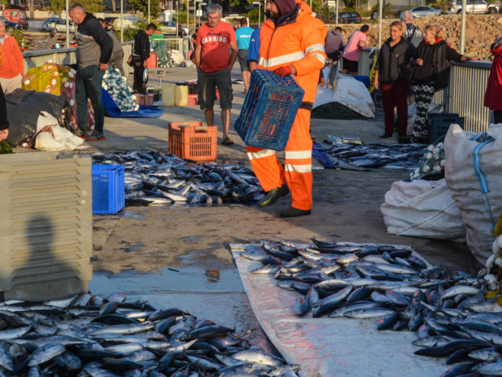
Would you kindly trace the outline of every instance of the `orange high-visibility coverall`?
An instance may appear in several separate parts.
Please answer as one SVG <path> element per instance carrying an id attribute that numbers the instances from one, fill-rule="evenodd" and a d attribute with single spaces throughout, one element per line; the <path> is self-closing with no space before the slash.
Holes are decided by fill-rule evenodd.
<path id="1" fill-rule="evenodd" d="M 319 79 L 319 70 L 323 68 L 326 57 L 324 47 L 326 35 L 326 27 L 321 21 L 313 17 L 311 8 L 304 1 L 296 0 L 300 7 L 295 23 L 290 21 L 276 26 L 271 20 L 267 20 L 261 27 L 260 36 L 261 45 L 260 50 L 260 60 L 257 68 L 273 71 L 280 67 L 293 65 L 297 72 L 293 79 L 306 91 L 302 102 L 308 106 L 313 104 Z M 292 194 L 292 207 L 304 210 L 310 210 L 312 206 L 312 141 L 309 133 L 310 115 L 310 110 L 300 108 L 293 124 L 285 151 L 285 168 L 278 162 L 275 151 L 252 147 L 246 148 L 253 169 L 263 188 L 267 192 L 283 185 L 287 182 Z"/>

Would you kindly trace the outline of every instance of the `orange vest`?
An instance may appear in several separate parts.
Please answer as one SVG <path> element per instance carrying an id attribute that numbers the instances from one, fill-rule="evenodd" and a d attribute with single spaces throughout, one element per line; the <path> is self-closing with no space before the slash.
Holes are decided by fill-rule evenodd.
<path id="1" fill-rule="evenodd" d="M 293 65 L 297 72 L 294 79 L 305 91 L 303 102 L 314 102 L 319 79 L 319 72 L 324 66 L 326 56 L 324 48 L 326 35 L 326 28 L 323 22 L 312 16 L 312 10 L 304 1 L 296 0 L 300 7 L 296 22 L 277 26 L 269 19 L 262 25 L 260 33 L 260 58 L 258 68 L 275 71 L 278 67 Z"/>

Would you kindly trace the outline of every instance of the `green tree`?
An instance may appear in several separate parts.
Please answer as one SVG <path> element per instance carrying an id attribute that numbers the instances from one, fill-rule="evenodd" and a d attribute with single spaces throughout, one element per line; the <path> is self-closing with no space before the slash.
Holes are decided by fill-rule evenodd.
<path id="1" fill-rule="evenodd" d="M 103 11 L 105 8 L 103 4 L 102 0 L 80 0 L 79 3 L 85 8 L 86 12 L 91 13 L 95 13 Z M 66 6 L 66 0 L 49 0 L 49 10 L 56 14 L 60 16 Z M 76 1 L 71 1 L 70 5 L 75 2 Z"/>
<path id="2" fill-rule="evenodd" d="M 127 5 L 134 13 L 139 12 L 143 13 L 143 18 L 147 19 L 148 15 L 148 0 L 127 0 Z M 159 7 L 159 2 L 156 0 L 150 0 L 150 14 L 151 20 L 155 20 L 159 17 L 161 13 L 161 9 Z"/>

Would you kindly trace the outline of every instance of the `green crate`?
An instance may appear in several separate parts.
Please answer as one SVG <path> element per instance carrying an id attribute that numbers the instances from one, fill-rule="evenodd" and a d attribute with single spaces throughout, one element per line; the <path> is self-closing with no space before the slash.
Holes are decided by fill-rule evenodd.
<path id="1" fill-rule="evenodd" d="M 464 130 L 464 118 L 454 113 L 432 113 L 428 115 L 428 140 L 429 144 L 432 144 L 442 136 L 446 135 L 448 131 L 451 124 L 458 124 Z"/>

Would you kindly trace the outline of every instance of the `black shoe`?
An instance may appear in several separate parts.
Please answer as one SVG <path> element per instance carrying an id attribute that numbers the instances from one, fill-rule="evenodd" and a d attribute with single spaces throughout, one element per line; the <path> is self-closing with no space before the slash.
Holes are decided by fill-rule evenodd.
<path id="1" fill-rule="evenodd" d="M 274 204 L 279 198 L 287 195 L 290 191 L 286 184 L 281 187 L 277 188 L 276 188 L 268 192 L 265 198 L 264 198 L 258 203 L 259 207 L 265 207 Z"/>
<path id="2" fill-rule="evenodd" d="M 91 135 L 86 136 L 86 138 L 85 139 L 89 142 L 105 140 L 106 138 L 103 134 L 98 131 L 94 130 L 91 134 Z"/>
<path id="3" fill-rule="evenodd" d="M 391 138 L 392 136 L 392 134 L 388 135 L 390 134 L 384 134 L 378 137 L 383 139 L 384 138 Z"/>
<path id="4" fill-rule="evenodd" d="M 311 213 L 311 210 L 305 210 L 297 209 L 293 207 L 290 207 L 289 209 L 281 211 L 280 214 L 281 217 L 287 217 L 287 218 L 303 216 L 312 214 Z"/>

